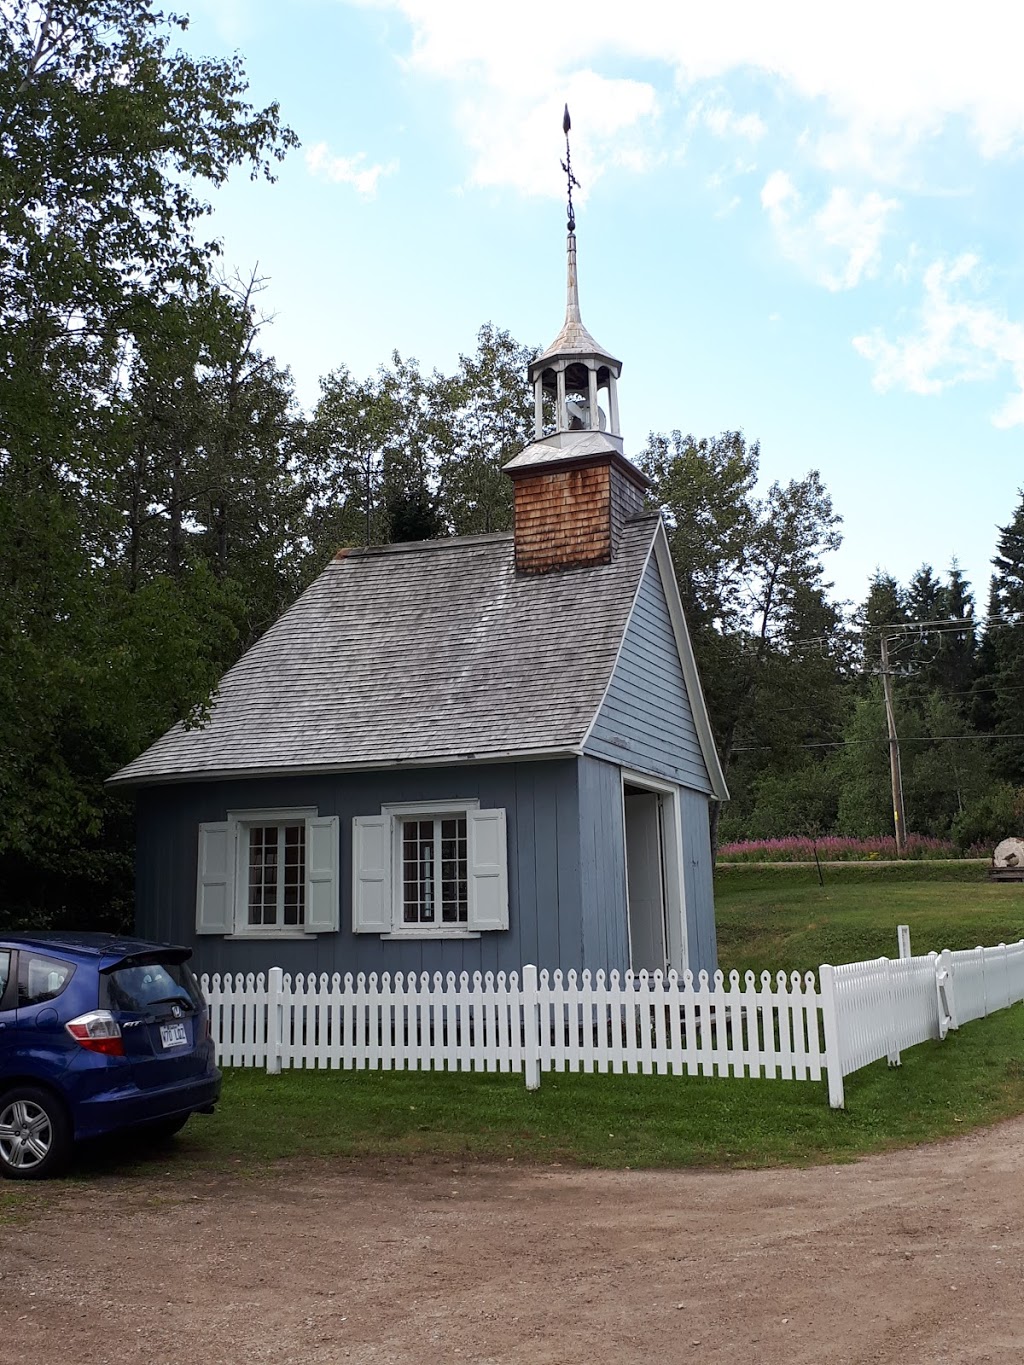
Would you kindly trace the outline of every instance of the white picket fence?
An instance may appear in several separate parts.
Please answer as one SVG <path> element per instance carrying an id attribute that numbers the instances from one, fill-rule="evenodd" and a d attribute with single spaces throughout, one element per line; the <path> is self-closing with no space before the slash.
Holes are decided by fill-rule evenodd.
<path id="1" fill-rule="evenodd" d="M 830 1101 L 835 1108 L 843 1106 L 843 1077 L 883 1057 L 898 1066 L 902 1049 L 927 1040 L 945 1038 L 948 1030 L 1024 1000 L 1024 942 L 889 960 L 885 958 L 819 969 L 826 1036 L 833 1048 L 827 1061 Z"/>
<path id="2" fill-rule="evenodd" d="M 528 1087 L 539 1086 L 541 1071 L 564 1070 L 821 1079 L 824 1052 L 819 1028 L 820 1004 L 813 973 L 741 978 L 732 971 L 727 986 L 722 974 L 626 973 L 539 971 L 528 964 L 521 973 L 424 974 L 287 976 L 278 969 L 259 975 L 201 977 L 220 1063 L 228 1065 L 282 1067 L 405 1068 L 525 1072 Z"/>
<path id="3" fill-rule="evenodd" d="M 202 976 L 219 1063 L 232 1066 L 344 1068 L 463 1070 L 524 1072 L 528 1088 L 539 1087 L 542 1071 L 563 1070 L 819 1081 L 825 1071 L 833 1108 L 844 1104 L 843 1077 L 883 1056 L 898 1065 L 900 1049 L 946 1034 L 947 1029 L 1024 999 L 1024 941 L 1010 946 L 820 967 L 820 991 L 812 973 L 713 974 L 549 972 L 527 964 L 521 974 L 286 975 L 277 967 L 264 974 Z"/>

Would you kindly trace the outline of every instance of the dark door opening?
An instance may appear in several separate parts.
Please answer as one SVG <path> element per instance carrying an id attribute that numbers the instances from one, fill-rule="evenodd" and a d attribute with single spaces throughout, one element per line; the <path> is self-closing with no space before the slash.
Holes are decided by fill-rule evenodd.
<path id="1" fill-rule="evenodd" d="M 628 905 L 632 970 L 664 970 L 667 964 L 663 797 L 658 793 L 627 784 L 624 788 L 625 831 Z"/>

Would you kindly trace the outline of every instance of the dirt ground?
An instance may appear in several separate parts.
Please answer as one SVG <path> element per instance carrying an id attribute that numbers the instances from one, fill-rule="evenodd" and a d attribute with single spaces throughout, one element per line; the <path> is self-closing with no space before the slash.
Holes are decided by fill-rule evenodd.
<path id="1" fill-rule="evenodd" d="M 4 1365 L 131 1365 L 170 1361 L 297 1363 L 473 1362 L 478 1365 L 656 1362 L 901 1362 L 1021 1362 L 1024 1351 L 1024 1119 L 981 1134 L 845 1166 L 766 1172 L 593 1172 L 567 1168 L 411 1163 L 382 1167 L 292 1164 L 259 1178 L 180 1178 L 173 1158 L 126 1176 L 108 1173 L 38 1191 L 0 1231 L 0 1362 Z"/>

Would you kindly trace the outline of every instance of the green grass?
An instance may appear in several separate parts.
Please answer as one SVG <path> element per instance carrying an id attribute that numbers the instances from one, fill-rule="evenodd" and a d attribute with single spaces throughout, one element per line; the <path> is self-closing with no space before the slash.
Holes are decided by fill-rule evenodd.
<path id="1" fill-rule="evenodd" d="M 850 865 L 823 867 L 823 887 L 814 868 L 763 868 L 747 865 L 718 866 L 715 887 L 720 964 L 724 970 L 816 970 L 822 962 L 839 963 L 884 955 L 897 957 L 896 924 L 909 924 L 914 953 L 1015 941 L 1024 936 L 1024 883 L 989 883 L 985 865 L 916 863 L 900 865 Z"/>
<path id="2" fill-rule="evenodd" d="M 120 1178 L 128 1172 L 154 1177 L 152 1198 L 176 1198 L 182 1179 L 217 1178 L 225 1171 L 255 1177 L 282 1160 L 442 1159 L 561 1163 L 618 1168 L 778 1165 L 850 1160 L 864 1154 L 954 1135 L 1024 1112 L 1024 1007 L 1019 1005 L 951 1033 L 946 1041 L 906 1050 L 899 1070 L 880 1062 L 846 1078 L 846 1111 L 831 1111 L 824 1083 L 544 1073 L 539 1092 L 527 1093 L 521 1075 L 402 1072 L 289 1071 L 277 1077 L 242 1069 L 226 1072 L 223 1101 L 213 1118 L 195 1117 L 175 1144 L 175 1151 L 94 1153 L 78 1166 L 78 1179 Z M 815 969 L 821 963 L 896 953 L 895 925 L 909 922 L 916 951 L 1014 940 L 1024 935 L 1024 885 L 988 884 L 975 868 L 916 863 L 912 867 L 848 866 L 826 869 L 823 888 L 814 869 L 721 868 L 715 882 L 722 967 Z M 0 1194 L 0 1223 L 31 1214 L 39 1196 L 9 1187 Z"/>
<path id="3" fill-rule="evenodd" d="M 224 1098 L 215 1117 L 194 1119 L 177 1143 L 182 1169 L 257 1174 L 281 1159 L 433 1158 L 566 1163 L 615 1168 L 722 1166 L 755 1167 L 849 1160 L 863 1154 L 961 1133 L 1024 1111 L 1024 1008 L 1018 1006 L 965 1027 L 942 1043 L 929 1043 L 904 1052 L 902 1068 L 890 1070 L 883 1061 L 847 1078 L 847 1111 L 831 1111 L 824 1083 L 545 1073 L 539 1092 L 527 1093 L 521 1076 L 460 1073 L 289 1071 L 277 1077 L 238 1068 L 226 1074 Z"/>

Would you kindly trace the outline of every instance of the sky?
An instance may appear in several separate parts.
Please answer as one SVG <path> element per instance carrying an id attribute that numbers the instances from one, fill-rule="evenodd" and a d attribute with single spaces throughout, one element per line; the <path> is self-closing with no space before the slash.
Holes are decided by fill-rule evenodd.
<path id="1" fill-rule="evenodd" d="M 528 345 L 547 346 L 564 319 L 565 242 L 562 105 L 571 107 L 582 319 L 624 365 L 618 394 L 627 453 L 640 451 L 650 430 L 704 435 L 735 429 L 760 443 L 762 487 L 818 469 L 843 520 L 844 545 L 826 561 L 837 598 L 859 603 L 878 568 L 905 582 L 925 562 L 941 574 L 957 559 L 985 607 L 998 527 L 1011 521 L 1024 483 L 1024 82 L 1020 77 L 1024 9 L 1006 0 L 827 3 L 663 0 L 499 5 L 484 0 L 184 0 L 192 21 L 184 44 L 201 55 L 242 54 L 254 103 L 276 102 L 301 141 L 270 186 L 239 173 L 211 199 L 225 267 L 265 276 L 263 347 L 292 369 L 303 404 L 315 403 L 321 376 L 342 365 L 366 377 L 396 351 L 449 373 L 488 320 Z"/>

